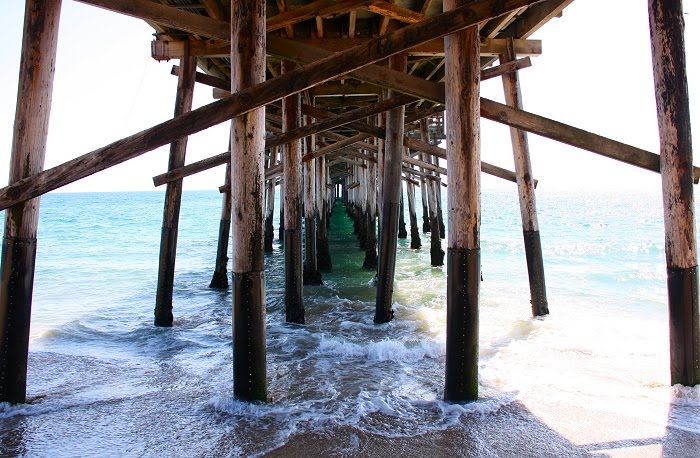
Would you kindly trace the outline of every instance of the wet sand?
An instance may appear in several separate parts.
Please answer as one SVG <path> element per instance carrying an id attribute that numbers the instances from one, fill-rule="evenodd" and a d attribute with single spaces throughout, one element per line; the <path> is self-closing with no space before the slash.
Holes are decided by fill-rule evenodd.
<path id="1" fill-rule="evenodd" d="M 443 431 L 410 437 L 391 438 L 367 433 L 350 427 L 334 428 L 323 431 L 299 433 L 291 436 L 285 445 L 264 455 L 271 457 L 359 456 L 366 457 L 512 457 L 652 457 L 697 458 L 700 452 L 700 435 L 670 427 L 660 432 L 655 422 L 631 422 L 626 418 L 611 416 L 600 416 L 584 409 L 574 410 L 567 406 L 553 426 L 546 424 L 519 402 L 514 402 L 492 413 L 472 416 L 463 419 L 460 426 L 451 427 Z"/>

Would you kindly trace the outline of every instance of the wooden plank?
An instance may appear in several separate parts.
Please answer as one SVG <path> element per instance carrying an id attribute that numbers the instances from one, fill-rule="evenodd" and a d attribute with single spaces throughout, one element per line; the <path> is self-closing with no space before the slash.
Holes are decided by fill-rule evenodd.
<path id="1" fill-rule="evenodd" d="M 387 1 L 373 3 L 365 9 L 390 19 L 394 19 L 407 24 L 414 24 L 423 20 L 426 17 L 422 14 Z"/>
<path id="2" fill-rule="evenodd" d="M 426 41 L 463 29 L 474 23 L 535 2 L 531 0 L 507 0 L 495 7 L 488 0 L 482 0 L 431 18 L 421 23 L 408 26 L 376 39 L 365 46 L 351 49 L 308 64 L 287 74 L 242 90 L 229 97 L 110 144 L 36 175 L 26 178 L 0 190 L 0 210 L 45 193 L 155 149 L 183 135 L 190 135 L 276 100 L 283 96 L 298 92 L 410 48 Z M 221 39 L 221 21 L 203 17 L 192 19 L 195 15 L 142 0 L 82 0 L 86 3 L 104 5 L 115 11 L 124 12 L 146 19 L 158 18 L 160 22 L 184 24 L 188 29 Z M 128 5 L 138 5 L 137 11 Z M 199 25 L 195 28 L 190 20 Z"/>

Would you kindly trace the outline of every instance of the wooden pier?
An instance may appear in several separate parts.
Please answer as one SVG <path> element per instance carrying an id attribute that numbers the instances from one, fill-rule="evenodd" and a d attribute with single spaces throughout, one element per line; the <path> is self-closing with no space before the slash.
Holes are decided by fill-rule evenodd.
<path id="1" fill-rule="evenodd" d="M 481 173 L 507 180 L 518 192 L 533 317 L 549 315 L 544 263 L 535 196 L 537 170 L 533 170 L 527 136 L 532 133 L 659 174 L 663 192 L 670 319 L 671 382 L 692 386 L 700 383 L 700 327 L 693 186 L 700 178 L 700 169 L 693 167 L 681 0 L 648 0 L 660 140 L 660 155 L 525 111 L 518 73 L 537 62 L 543 44 L 529 37 L 556 17 L 574 0 L 172 0 L 77 0 L 86 4 L 147 21 L 155 30 L 150 56 L 159 61 L 177 60 L 172 72 L 178 79 L 173 118 L 44 171 L 61 0 L 27 0 L 9 184 L 0 190 L 0 207 L 5 213 L 0 290 L 0 402 L 25 403 L 28 347 L 40 196 L 165 145 L 170 145 L 170 158 L 154 178 L 155 186 L 166 185 L 154 321 L 156 326 L 172 326 L 177 310 L 173 297 L 182 182 L 187 176 L 223 165 L 222 208 L 217 254 L 210 287 L 227 289 L 232 278 L 233 395 L 245 401 L 267 401 L 264 253 L 273 251 L 275 201 L 279 202 L 280 224 L 277 237 L 284 250 L 286 321 L 305 324 L 304 285 L 318 285 L 333 265 L 328 243 L 328 225 L 334 202 L 341 198 L 354 219 L 366 269 L 376 273 L 376 306 L 374 320 L 378 327 L 395 318 L 393 290 L 398 238 L 411 236 L 411 249 L 421 249 L 420 231 L 429 232 L 431 266 L 445 266 L 447 325 L 444 399 L 454 403 L 478 399 L 479 312 L 481 272 Z M 481 117 L 509 126 L 514 160 L 512 171 L 482 161 L 480 125 Z M 230 143 L 224 153 L 186 164 L 187 137 L 221 123 L 231 123 Z M 480 81 L 501 77 L 506 104 L 480 97 Z M 211 87 L 217 102 L 192 110 L 194 84 Z M 422 228 L 417 214 L 422 207 Z"/>

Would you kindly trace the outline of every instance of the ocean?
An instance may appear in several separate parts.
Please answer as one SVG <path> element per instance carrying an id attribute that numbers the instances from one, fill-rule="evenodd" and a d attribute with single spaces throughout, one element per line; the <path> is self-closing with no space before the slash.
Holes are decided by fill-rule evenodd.
<path id="1" fill-rule="evenodd" d="M 660 191 L 539 192 L 537 198 L 550 316 L 532 319 L 517 194 L 514 189 L 482 191 L 482 282 L 480 312 L 480 401 L 459 405 L 443 403 L 446 269 L 430 267 L 429 234 L 423 234 L 423 248 L 411 251 L 408 238 L 398 242 L 393 323 L 373 325 L 374 301 L 373 273 L 362 268 L 363 256 L 342 205 L 336 205 L 329 233 L 333 270 L 323 275 L 324 285 L 304 288 L 307 325 L 284 323 L 283 251 L 276 239 L 273 253 L 266 255 L 268 404 L 247 404 L 232 398 L 231 292 L 207 288 L 214 268 L 221 201 L 216 191 L 186 191 L 183 196 L 174 293 L 174 327 L 158 328 L 152 326 L 163 203 L 163 193 L 55 193 L 42 197 L 30 343 L 27 405 L 0 404 L 0 456 L 491 456 L 637 456 L 700 457 L 700 388 L 670 387 L 663 216 Z"/>

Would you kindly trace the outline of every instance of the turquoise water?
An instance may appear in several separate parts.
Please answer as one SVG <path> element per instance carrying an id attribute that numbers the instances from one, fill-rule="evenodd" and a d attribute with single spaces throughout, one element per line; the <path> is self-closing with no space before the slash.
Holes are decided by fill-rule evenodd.
<path id="1" fill-rule="evenodd" d="M 336 206 L 330 231 L 333 271 L 324 275 L 324 286 L 305 287 L 306 326 L 284 324 L 283 253 L 276 240 L 273 253 L 266 257 L 268 340 L 268 378 L 271 403 L 253 406 L 232 399 L 231 293 L 208 289 L 214 265 L 221 200 L 217 192 L 185 192 L 182 205 L 174 297 L 175 327 L 166 329 L 152 327 L 163 197 L 161 193 L 111 193 L 51 194 L 42 198 L 30 349 L 28 390 L 32 403 L 21 406 L 0 406 L 0 455 L 71 456 L 231 456 L 264 454 L 305 433 L 343 427 L 367 435 L 398 438 L 467 428 L 471 418 L 502 418 L 504 409 L 515 404 L 525 406 L 537 421 L 567 438 L 571 454 L 584 444 L 600 441 L 600 422 L 614 424 L 605 431 L 620 441 L 668 435 L 681 430 L 697 443 L 700 437 L 700 388 L 668 387 L 668 341 L 662 211 L 659 193 L 538 193 L 538 207 L 551 316 L 532 320 L 516 190 L 485 190 L 482 197 L 482 262 L 480 378 L 482 400 L 462 407 L 441 402 L 444 370 L 445 269 L 430 267 L 429 234 L 423 234 L 423 249 L 409 250 L 409 240 L 399 240 L 395 293 L 396 320 L 386 325 L 373 325 L 373 273 L 361 268 L 363 257 L 342 206 Z M 329 455 L 354 455 L 352 442 L 327 451 Z M 485 455 L 504 456 L 494 449 Z"/>

